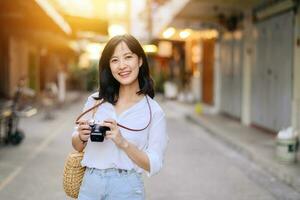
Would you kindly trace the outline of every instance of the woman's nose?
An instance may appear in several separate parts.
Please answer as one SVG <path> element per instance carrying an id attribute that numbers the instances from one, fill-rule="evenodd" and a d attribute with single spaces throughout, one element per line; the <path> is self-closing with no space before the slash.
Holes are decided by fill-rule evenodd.
<path id="1" fill-rule="evenodd" d="M 122 69 L 126 68 L 127 64 L 127 62 L 123 59 L 121 59 L 119 64 L 119 68 Z"/>

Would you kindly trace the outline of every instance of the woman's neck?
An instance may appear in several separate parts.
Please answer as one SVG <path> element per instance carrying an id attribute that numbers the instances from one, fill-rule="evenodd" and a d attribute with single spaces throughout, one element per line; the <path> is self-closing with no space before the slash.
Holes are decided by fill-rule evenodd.
<path id="1" fill-rule="evenodd" d="M 138 84 L 134 84 L 136 85 L 126 86 L 122 86 L 121 84 L 119 91 L 119 97 L 118 99 L 122 101 L 126 101 L 133 102 L 138 100 L 142 97 L 136 93 L 140 90 L 140 89 Z"/>

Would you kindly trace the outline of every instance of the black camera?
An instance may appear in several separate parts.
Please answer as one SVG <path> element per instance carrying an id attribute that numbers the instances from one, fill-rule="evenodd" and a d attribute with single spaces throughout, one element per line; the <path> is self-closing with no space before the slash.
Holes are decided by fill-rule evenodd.
<path id="1" fill-rule="evenodd" d="M 88 125 L 91 127 L 91 131 L 90 138 L 92 142 L 103 142 L 104 139 L 106 135 L 106 131 L 108 131 L 111 129 L 108 127 L 104 126 L 100 126 L 100 124 L 92 123 Z"/>

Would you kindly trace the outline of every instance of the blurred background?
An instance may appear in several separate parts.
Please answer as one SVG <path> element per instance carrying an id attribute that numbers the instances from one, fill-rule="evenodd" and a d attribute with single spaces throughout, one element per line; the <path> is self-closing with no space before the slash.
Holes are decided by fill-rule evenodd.
<path id="1" fill-rule="evenodd" d="M 166 166 L 161 176 L 146 181 L 149 199 L 300 199 L 300 170 L 298 162 L 298 135 L 300 128 L 300 0 L 0 0 L 0 190 L 0 199 L 65 199 L 61 184 L 61 175 L 65 156 L 71 151 L 70 135 L 73 130 L 73 121 L 80 112 L 87 96 L 98 89 L 98 62 L 106 42 L 112 37 L 119 34 L 130 33 L 140 41 L 148 57 L 158 99 L 167 114 L 171 140 L 167 155 Z M 180 189 L 180 182 L 190 183 Z M 224 170 L 229 177 L 224 177 L 220 170 Z M 177 164 L 179 159 L 188 165 Z M 182 139 L 183 134 L 187 134 L 189 139 Z M 202 152 L 211 152 L 208 156 Z"/>

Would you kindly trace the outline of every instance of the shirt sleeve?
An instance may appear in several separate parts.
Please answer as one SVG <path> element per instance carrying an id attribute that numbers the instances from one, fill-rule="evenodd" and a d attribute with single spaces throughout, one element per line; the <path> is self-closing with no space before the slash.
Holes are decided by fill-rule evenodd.
<path id="1" fill-rule="evenodd" d="M 94 100 L 92 96 L 89 96 L 84 105 L 82 111 L 83 112 L 88 109 L 92 107 L 93 105 Z M 80 119 L 84 119 L 86 120 L 90 119 L 91 115 L 91 112 L 88 113 L 81 117 L 83 118 Z M 78 134 L 77 127 L 77 125 L 75 125 L 73 130 L 72 137 L 77 134 Z"/>
<path id="2" fill-rule="evenodd" d="M 149 159 L 150 165 L 150 172 L 147 172 L 147 176 L 150 177 L 158 173 L 161 169 L 163 164 L 164 156 L 167 144 L 169 139 L 166 130 L 166 122 L 165 115 L 162 111 L 161 113 L 160 111 L 159 116 L 154 116 L 153 119 L 153 123 L 149 130 L 148 145 L 145 151 Z"/>

